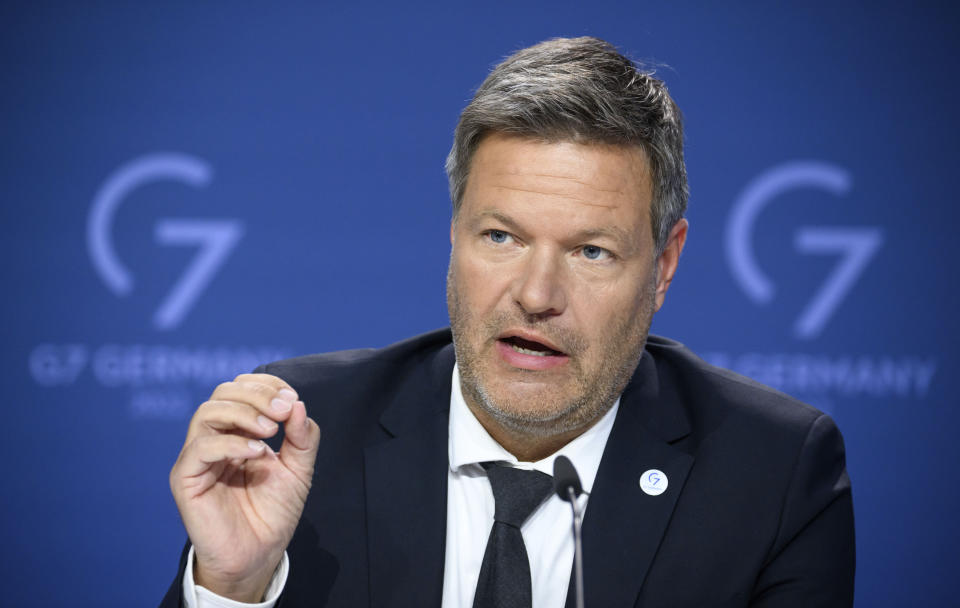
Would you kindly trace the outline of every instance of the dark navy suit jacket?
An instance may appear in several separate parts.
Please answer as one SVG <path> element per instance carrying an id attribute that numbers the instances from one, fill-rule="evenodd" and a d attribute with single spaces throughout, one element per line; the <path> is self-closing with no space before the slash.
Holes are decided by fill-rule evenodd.
<path id="1" fill-rule="evenodd" d="M 789 397 L 730 372 L 710 366 L 676 342 L 652 336 L 625 393 L 599 467 L 583 525 L 585 601 L 589 608 L 736 606 L 776 607 L 852 606 L 855 556 L 852 502 L 842 439 L 830 417 Z M 449 330 L 440 330 L 384 348 L 308 356 L 270 364 L 258 370 L 282 377 L 295 388 L 323 431 L 313 485 L 299 526 L 288 549 L 291 570 L 279 607 L 439 607 L 443 580 L 448 459 L 448 413 L 454 356 Z M 668 489 L 658 497 L 646 494 L 638 484 L 643 471 L 658 469 L 668 477 Z M 179 606 L 186 551 L 177 576 L 161 606 Z"/>

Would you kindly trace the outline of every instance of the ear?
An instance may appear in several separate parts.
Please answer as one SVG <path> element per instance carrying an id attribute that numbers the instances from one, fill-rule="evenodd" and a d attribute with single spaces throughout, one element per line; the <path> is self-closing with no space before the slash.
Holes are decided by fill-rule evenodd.
<path id="1" fill-rule="evenodd" d="M 456 218 L 451 219 L 450 228 L 450 239 L 451 247 L 454 243 L 454 234 L 456 222 Z"/>
<path id="2" fill-rule="evenodd" d="M 657 270 L 657 279 L 655 300 L 656 310 L 659 310 L 663 303 L 668 289 L 679 264 L 679 259 L 686 240 L 688 229 L 688 222 L 684 217 L 674 224 L 669 234 L 665 248 L 657 260 L 656 264 Z"/>

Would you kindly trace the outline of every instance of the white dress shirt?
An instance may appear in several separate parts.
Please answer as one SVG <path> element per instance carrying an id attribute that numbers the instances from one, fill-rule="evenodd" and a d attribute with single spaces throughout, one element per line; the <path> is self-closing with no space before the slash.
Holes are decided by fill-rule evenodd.
<path id="1" fill-rule="evenodd" d="M 585 508 L 619 404 L 619 400 L 595 425 L 552 455 L 534 463 L 520 462 L 489 435 L 469 409 L 462 397 L 457 367 L 454 366 L 451 395 L 448 450 L 450 466 L 448 474 L 446 547 L 442 608 L 471 608 L 489 534 L 494 522 L 495 503 L 491 486 L 479 462 L 498 461 L 520 468 L 537 470 L 552 476 L 554 458 L 564 454 L 574 463 L 585 493 L 579 498 L 581 508 Z M 571 507 L 552 492 L 548 499 L 535 510 L 521 528 L 530 563 L 533 608 L 560 608 L 564 606 L 572 570 L 574 551 Z"/>
<path id="2" fill-rule="evenodd" d="M 496 461 L 520 468 L 537 470 L 552 476 L 554 458 L 564 454 L 574 463 L 584 490 L 579 502 L 581 509 L 585 508 L 620 403 L 619 399 L 597 423 L 551 456 L 533 463 L 520 462 L 493 439 L 470 411 L 462 396 L 457 365 L 453 370 L 449 417 L 447 519 L 442 608 L 471 608 L 488 537 L 493 524 L 495 507 L 492 489 L 480 462 Z M 573 564 L 572 512 L 568 504 L 552 492 L 546 501 L 536 509 L 521 528 L 529 559 L 532 582 L 532 608 L 562 608 L 565 602 Z M 194 583 L 192 573 L 194 551 L 191 547 L 183 581 L 184 602 L 187 608 L 273 608 L 285 584 L 289 567 L 286 552 L 260 604 L 252 604 L 237 602 L 221 597 Z"/>

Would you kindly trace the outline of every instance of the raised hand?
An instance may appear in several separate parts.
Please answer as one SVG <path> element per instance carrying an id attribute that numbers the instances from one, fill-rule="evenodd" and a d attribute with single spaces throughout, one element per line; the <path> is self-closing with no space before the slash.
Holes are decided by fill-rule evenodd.
<path id="1" fill-rule="evenodd" d="M 307 416 L 304 404 L 290 386 L 280 378 L 266 374 L 244 374 L 217 387 L 207 402 L 201 404 L 191 421 L 184 446 L 170 474 L 171 489 L 195 552 L 195 582 L 220 595 L 240 601 L 259 602 L 295 530 L 310 488 L 320 432 L 316 423 Z M 280 423 L 284 424 L 284 440 L 279 452 L 275 452 L 261 440 L 276 435 Z"/>

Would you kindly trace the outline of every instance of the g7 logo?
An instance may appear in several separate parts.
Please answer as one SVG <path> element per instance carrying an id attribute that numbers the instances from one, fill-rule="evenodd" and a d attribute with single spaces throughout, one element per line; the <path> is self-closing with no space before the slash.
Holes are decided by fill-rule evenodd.
<path id="1" fill-rule="evenodd" d="M 187 155 L 167 153 L 150 155 L 136 159 L 122 166 L 109 177 L 95 196 L 87 224 L 87 240 L 88 252 L 96 270 L 109 289 L 118 296 L 127 296 L 133 288 L 133 280 L 130 273 L 119 260 L 112 245 L 111 232 L 114 215 L 126 196 L 139 187 L 147 183 L 164 180 L 180 181 L 195 187 L 204 187 L 211 180 L 211 168 L 204 161 Z M 155 226 L 154 239 L 164 245 L 200 245 L 198 253 L 152 317 L 155 329 L 170 330 L 179 325 L 242 236 L 244 231 L 242 222 L 235 219 L 202 220 L 198 219 L 168 219 L 159 219 Z"/>
<path id="2" fill-rule="evenodd" d="M 753 254 L 752 243 L 753 226 L 759 213 L 778 196 L 790 190 L 802 188 L 819 188 L 840 197 L 850 191 L 851 181 L 849 174 L 840 167 L 820 162 L 806 161 L 788 163 L 775 167 L 760 175 L 749 184 L 734 204 L 726 229 L 725 247 L 728 262 L 735 278 L 747 295 L 757 304 L 767 304 L 773 299 L 774 286 L 760 269 Z M 794 334 L 801 339 L 812 339 L 818 336 L 884 241 L 882 231 L 875 227 L 807 227 L 799 227 L 794 236 L 794 246 L 799 252 L 807 254 L 842 253 L 840 261 L 794 324 Z"/>

